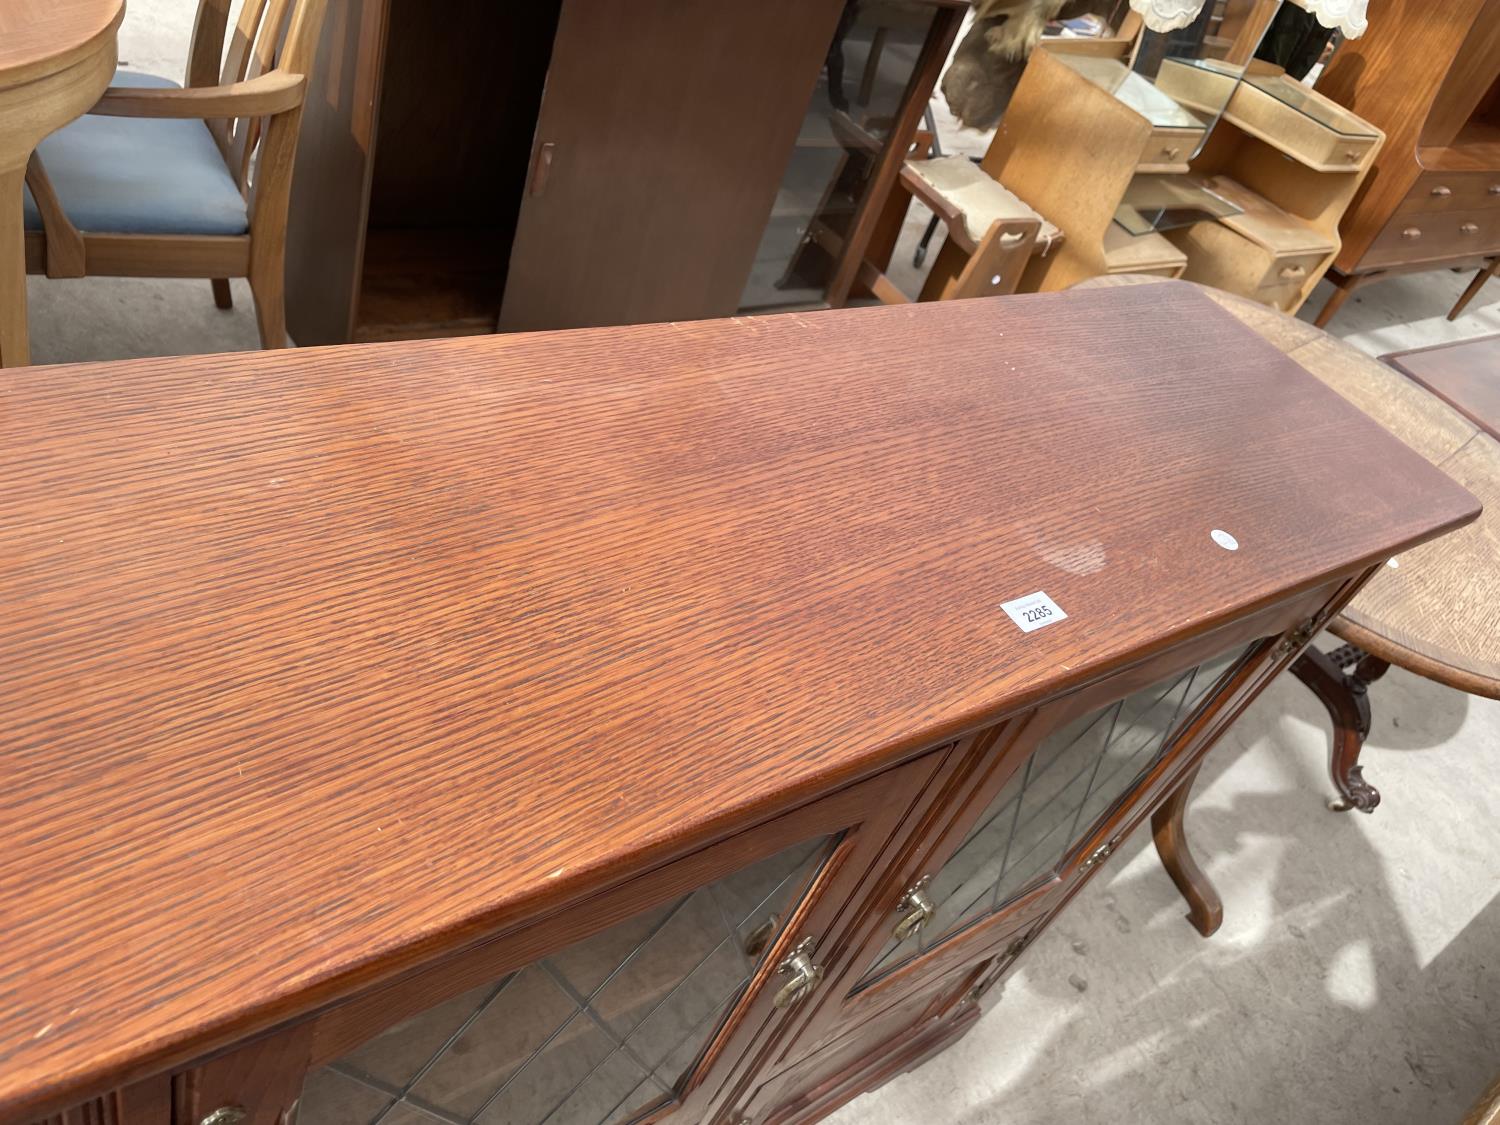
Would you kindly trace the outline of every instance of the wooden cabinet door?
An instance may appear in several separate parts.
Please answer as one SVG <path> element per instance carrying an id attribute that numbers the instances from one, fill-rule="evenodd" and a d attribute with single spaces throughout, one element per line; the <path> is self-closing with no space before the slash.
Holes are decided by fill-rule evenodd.
<path id="1" fill-rule="evenodd" d="M 707 0 L 564 0 L 533 147 L 530 182 L 519 215 L 499 324 L 501 331 L 553 329 L 727 316 L 735 312 L 843 5 L 843 0 L 760 0 L 746 5 Z"/>
<path id="2" fill-rule="evenodd" d="M 826 1048 L 831 1041 L 915 996 L 944 1002 L 952 976 L 989 959 L 1003 963 L 1102 865 L 1122 838 L 1146 817 L 1265 683 L 1291 659 L 1294 649 L 1282 639 L 1324 619 L 1336 601 L 1337 586 L 1319 590 L 1183 644 L 1013 720 L 988 740 L 976 740 L 965 763 L 949 763 L 946 790 L 908 837 L 909 847 L 894 858 L 889 878 L 870 899 L 866 918 L 850 923 L 850 940 L 862 948 L 846 960 L 845 976 L 830 980 L 821 1003 L 767 1067 L 776 1072 Z M 919 925 L 910 924 L 924 904 Z"/>
<path id="3" fill-rule="evenodd" d="M 839 928 L 867 887 L 933 773 L 965 744 L 950 743 L 704 850 L 650 871 L 543 920 L 529 922 L 260 1042 L 221 1057 L 178 1079 L 182 1089 L 201 1092 L 193 1110 L 201 1117 L 227 1105 L 245 1109 L 247 1125 L 275 1125 L 296 1100 L 298 1125 L 434 1125 L 470 1121 L 483 1125 L 584 1125 L 651 1120 L 682 1110 L 684 1120 L 712 1120 L 785 1021 L 816 996 L 819 973 L 840 950 Z M 800 990 L 799 963 L 812 971 Z"/>

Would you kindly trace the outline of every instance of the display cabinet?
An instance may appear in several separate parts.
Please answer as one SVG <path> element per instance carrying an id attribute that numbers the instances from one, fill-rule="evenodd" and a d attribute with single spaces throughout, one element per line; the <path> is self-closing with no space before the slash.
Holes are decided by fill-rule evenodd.
<path id="1" fill-rule="evenodd" d="M 1180 834 L 1186 790 L 1213 741 L 1389 556 L 1475 517 L 1474 498 L 1186 285 L 382 347 L 143 361 L 101 401 L 98 366 L 15 374 L 1 430 L 0 659 L 20 673 L 0 686 L 11 826 L 0 1022 L 0 1121 L 101 1120 L 123 1125 L 457 1125 L 811 1121 L 963 1035 L 1030 943 L 1148 816 L 1200 929 L 1212 930 L 1213 899 Z"/>

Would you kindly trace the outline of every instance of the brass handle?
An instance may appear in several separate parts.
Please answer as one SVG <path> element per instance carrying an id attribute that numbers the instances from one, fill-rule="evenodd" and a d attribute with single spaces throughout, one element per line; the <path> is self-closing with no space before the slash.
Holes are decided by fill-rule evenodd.
<path id="1" fill-rule="evenodd" d="M 926 892 L 926 888 L 932 878 L 928 875 L 923 877 L 905 891 L 895 907 L 900 916 L 894 927 L 894 935 L 900 941 L 907 941 L 917 936 L 935 916 L 936 906 Z"/>
<path id="2" fill-rule="evenodd" d="M 1471 222 L 1466 222 L 1460 226 L 1461 232 L 1465 234 L 1473 234 L 1478 232 L 1479 228 L 1478 224 Z"/>
<path id="3" fill-rule="evenodd" d="M 1431 189 L 1431 195 L 1435 197 L 1446 197 L 1451 196 L 1451 189 L 1445 186 L 1436 186 Z"/>
<path id="4" fill-rule="evenodd" d="M 1284 279 L 1288 279 L 1301 276 L 1305 273 L 1305 267 L 1301 265 L 1292 265 L 1282 268 L 1279 272 L 1279 276 Z"/>
<path id="5" fill-rule="evenodd" d="M 545 191 L 552 167 L 556 147 L 554 142 L 544 142 L 539 146 L 532 171 L 529 193 L 532 197 L 540 197 Z"/>
<path id="6" fill-rule="evenodd" d="M 777 967 L 778 975 L 791 978 L 776 993 L 772 1003 L 778 1009 L 788 1009 L 801 1001 L 814 990 L 824 977 L 824 969 L 813 962 L 812 956 L 817 944 L 812 937 L 803 938 Z"/>
<path id="7" fill-rule="evenodd" d="M 1421 232 L 1420 228 L 1414 227 L 1407 227 L 1402 232 L 1402 237 L 1409 240 L 1415 240 L 1421 238 Z"/>
<path id="8" fill-rule="evenodd" d="M 244 1107 L 237 1105 L 226 1105 L 218 1108 L 209 1113 L 201 1119 L 200 1125 L 239 1125 L 247 1119 L 249 1113 Z"/>
<path id="9" fill-rule="evenodd" d="M 1110 840 L 1098 846 L 1083 862 L 1080 868 L 1084 871 L 1088 871 L 1109 857 L 1116 848 L 1116 840 Z"/>

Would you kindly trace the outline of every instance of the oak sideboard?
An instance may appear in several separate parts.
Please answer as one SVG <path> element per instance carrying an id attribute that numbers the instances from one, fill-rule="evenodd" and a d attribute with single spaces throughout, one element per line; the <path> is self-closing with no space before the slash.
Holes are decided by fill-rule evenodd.
<path id="1" fill-rule="evenodd" d="M 1388 557 L 1475 518 L 1474 498 L 1189 286 L 1161 286 L 650 326 L 17 370 L 0 372 L 0 791 L 6 834 L 0 873 L 0 1122 L 195 1125 L 811 1121 L 963 1036 L 1031 942 L 1146 817 L 1201 929 L 1212 929 L 1211 895 L 1180 834 L 1187 785 L 1212 742 Z"/>

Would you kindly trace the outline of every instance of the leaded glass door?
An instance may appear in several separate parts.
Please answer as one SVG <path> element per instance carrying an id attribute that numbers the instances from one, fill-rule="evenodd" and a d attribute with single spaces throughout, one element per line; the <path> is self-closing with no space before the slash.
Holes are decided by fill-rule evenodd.
<path id="1" fill-rule="evenodd" d="M 296 1125 L 610 1125 L 654 1120 L 676 1109 L 690 1093 L 704 1103 L 714 1098 L 713 1083 L 734 1073 L 737 1061 L 724 1044 L 732 1034 L 757 1043 L 807 1006 L 800 995 L 785 1004 L 788 979 L 779 968 L 806 945 L 820 971 L 836 942 L 840 917 L 860 880 L 873 868 L 910 802 L 951 746 L 945 747 L 746 834 L 774 843 L 768 855 L 678 891 L 623 919 L 456 993 L 419 1004 L 405 1000 L 412 1014 L 332 1058 L 320 1059 L 303 1084 Z M 714 860 L 691 857 L 652 876 L 669 886 L 675 869 L 711 870 Z M 382 1013 L 377 995 L 354 1026 L 378 1026 Z M 585 909 L 558 932 L 585 933 L 591 924 Z M 710 851 L 741 857 L 747 845 L 735 840 Z"/>
<path id="2" fill-rule="evenodd" d="M 1209 704 L 1249 651 L 1237 647 L 1069 721 L 1042 738 L 1025 757 L 939 868 L 914 885 L 905 902 L 914 925 L 903 925 L 900 913 L 885 930 L 885 942 L 853 992 L 864 990 L 991 919 L 1012 914 L 1029 917 L 1038 913 L 1049 887 L 1059 886 L 1064 872 L 1078 859 L 1078 852 L 1117 807 L 1130 800 L 1140 783 L 1178 745 L 1178 736 Z"/>

